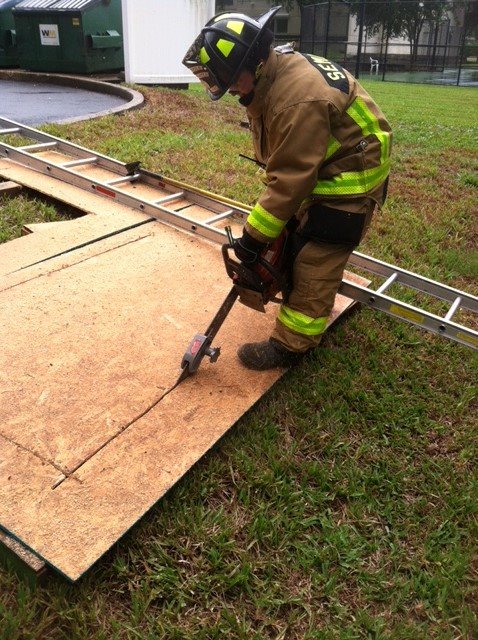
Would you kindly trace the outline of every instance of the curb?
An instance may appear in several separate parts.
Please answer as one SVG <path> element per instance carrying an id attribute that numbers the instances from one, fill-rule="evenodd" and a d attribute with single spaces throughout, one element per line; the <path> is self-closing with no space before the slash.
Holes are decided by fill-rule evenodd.
<path id="1" fill-rule="evenodd" d="M 54 124 L 64 124 L 93 119 L 122 112 L 129 110 L 140 108 L 144 105 L 144 96 L 138 91 L 118 84 L 114 84 L 96 79 L 59 74 L 32 72 L 20 70 L 4 70 L 0 69 L 0 80 L 14 80 L 24 82 L 31 82 L 55 84 L 61 86 L 65 86 L 77 89 L 83 89 L 99 93 L 119 96 L 127 101 L 125 104 L 101 111 L 94 114 L 73 117 L 68 119 L 56 120 Z"/>

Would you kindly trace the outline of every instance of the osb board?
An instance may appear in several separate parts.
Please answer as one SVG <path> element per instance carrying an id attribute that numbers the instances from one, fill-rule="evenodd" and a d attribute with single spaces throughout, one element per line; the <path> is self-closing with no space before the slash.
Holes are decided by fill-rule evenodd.
<path id="1" fill-rule="evenodd" d="M 258 374 L 243 369 L 234 353 L 243 341 L 265 339 L 270 332 L 276 310 L 271 304 L 265 317 L 237 303 L 214 342 L 223 348 L 219 361 L 213 365 L 204 360 L 199 372 L 169 393 L 178 375 L 180 360 L 193 334 L 205 329 L 230 287 L 218 247 L 155 222 L 0 279 L 0 324 L 5 339 L 0 354 L 0 527 L 73 582 L 118 540 L 263 394 L 283 373 L 282 369 Z M 340 297 L 335 315 L 349 303 Z M 65 231 L 81 221 L 65 222 Z M 0 247 L 0 252 L 9 251 L 8 244 Z"/>
<path id="2" fill-rule="evenodd" d="M 36 231 L 27 237 L 12 241 L 3 246 L 0 255 L 0 276 L 11 273 L 35 262 L 69 249 L 75 246 L 145 220 L 151 217 L 130 207 L 86 191 L 57 179 L 45 175 L 6 159 L 0 159 L 0 176 L 14 180 L 22 185 L 73 206 L 80 211 L 91 214 L 70 224 L 66 221 L 26 226 Z M 166 204 L 169 209 L 174 210 L 183 209 L 183 215 L 198 220 L 204 220 L 214 215 L 210 211 L 183 199 Z M 146 188 L 153 201 L 170 193 L 156 188 L 153 193 L 149 187 L 142 185 L 132 191 L 138 197 L 146 197 L 142 190 Z M 234 233 L 238 233 L 239 227 L 234 221 L 232 225 Z M 227 222 L 220 222 L 216 228 L 222 228 Z M 107 174 L 110 179 L 114 174 Z"/>
<path id="3" fill-rule="evenodd" d="M 204 330 L 230 285 L 220 270 L 206 281 L 210 262 L 220 267 L 218 248 L 207 243 L 200 243 L 179 232 L 154 223 L 140 231 L 134 230 L 37 267 L 38 271 L 48 269 L 48 276 L 26 280 L 16 286 L 11 286 L 12 278 L 6 278 L 7 288 L 1 294 L 0 324 L 8 339 L 0 355 L 0 381 L 4 405 L 1 410 L 1 434 L 31 451 L 66 474 L 91 455 L 158 396 L 169 388 L 178 374 L 182 354 L 195 331 Z M 193 299 L 196 291 L 204 292 L 200 304 Z M 68 398 L 68 411 L 64 410 Z"/>
<path id="4" fill-rule="evenodd" d="M 7 274 L 47 257 L 69 249 L 74 246 L 144 220 L 147 216 L 131 208 L 108 200 L 48 176 L 44 175 L 5 159 L 0 159 L 0 176 L 14 180 L 22 185 L 75 207 L 79 210 L 92 215 L 75 220 L 73 225 L 66 221 L 35 226 L 35 233 L 3 244 L 0 253 L 0 276 Z"/>
<path id="5" fill-rule="evenodd" d="M 15 195 L 22 191 L 22 186 L 12 181 L 6 181 L 4 182 L 0 181 L 0 195 Z"/>
<path id="6" fill-rule="evenodd" d="M 34 554 L 29 551 L 21 544 L 0 530 L 0 556 L 4 555 L 7 557 L 15 557 L 19 559 L 23 565 L 32 571 L 36 574 L 41 573 L 45 568 L 45 563 Z M 3 554 L 3 549 L 7 550 L 7 553 Z"/>
<path id="7" fill-rule="evenodd" d="M 8 159 L 0 158 L 0 177 L 5 179 L 14 181 L 24 186 L 71 205 L 84 212 L 96 214 L 111 211 L 109 208 L 108 200 L 99 197 L 92 192 L 81 190 L 67 183 L 18 164 Z M 124 210 L 134 211 L 128 207 L 124 207 Z M 115 203 L 115 206 L 122 206 Z"/>

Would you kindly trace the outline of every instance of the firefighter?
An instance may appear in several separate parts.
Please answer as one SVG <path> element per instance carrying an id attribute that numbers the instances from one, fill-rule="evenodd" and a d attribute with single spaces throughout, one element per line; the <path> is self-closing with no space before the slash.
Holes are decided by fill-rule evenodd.
<path id="1" fill-rule="evenodd" d="M 349 256 L 364 236 L 376 207 L 381 207 L 385 199 L 390 163 L 391 129 L 382 112 L 353 76 L 337 64 L 319 56 L 297 53 L 290 44 L 273 48 L 273 34 L 269 26 L 280 7 L 275 7 L 256 20 L 240 13 L 221 13 L 208 21 L 182 61 L 204 84 L 210 98 L 215 101 L 228 92 L 239 97 L 239 101 L 247 110 L 256 159 L 265 166 L 264 181 L 266 186 L 247 218 L 241 237 L 235 241 L 233 248 L 238 260 L 253 266 L 265 248 L 281 234 L 286 226 L 294 226 L 294 261 L 292 271 L 292 288 L 288 299 L 281 305 L 271 337 L 267 341 L 244 344 L 238 349 L 238 356 L 246 367 L 258 370 L 294 365 L 306 353 L 320 342 Z"/>

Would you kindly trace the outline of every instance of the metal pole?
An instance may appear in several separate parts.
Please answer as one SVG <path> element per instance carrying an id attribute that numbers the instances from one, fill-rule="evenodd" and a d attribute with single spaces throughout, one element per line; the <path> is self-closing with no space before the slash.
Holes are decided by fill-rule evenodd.
<path id="1" fill-rule="evenodd" d="M 357 48 L 357 56 L 355 72 L 355 76 L 358 80 L 360 73 L 360 62 L 362 50 L 362 42 L 364 25 L 365 15 L 365 6 L 366 0 L 361 0 L 360 22 L 359 25 L 359 32 Z"/>
<path id="2" fill-rule="evenodd" d="M 331 8 L 331 0 L 328 0 L 327 19 L 326 25 L 325 42 L 324 53 L 324 57 L 327 58 L 328 49 L 329 29 L 330 24 Z"/>
<path id="3" fill-rule="evenodd" d="M 433 72 L 435 71 L 436 57 L 436 53 L 438 37 L 439 24 L 438 19 L 435 24 L 435 29 L 433 47 L 431 66 L 431 71 Z"/>
<path id="4" fill-rule="evenodd" d="M 316 42 L 316 28 L 317 24 L 316 19 L 317 5 L 314 5 L 313 20 L 313 38 L 312 53 L 316 55 L 316 48 L 315 50 Z"/>
<path id="5" fill-rule="evenodd" d="M 461 44 L 459 54 L 459 66 L 457 80 L 457 86 L 461 85 L 460 84 L 462 67 L 464 54 L 464 53 L 465 44 L 466 38 L 465 36 L 466 32 L 464 27 L 461 40 Z"/>
<path id="6" fill-rule="evenodd" d="M 382 70 L 382 81 L 386 80 L 385 79 L 385 75 L 387 62 L 388 51 L 389 39 L 389 34 L 388 27 L 387 25 L 385 52 L 383 65 Z"/>

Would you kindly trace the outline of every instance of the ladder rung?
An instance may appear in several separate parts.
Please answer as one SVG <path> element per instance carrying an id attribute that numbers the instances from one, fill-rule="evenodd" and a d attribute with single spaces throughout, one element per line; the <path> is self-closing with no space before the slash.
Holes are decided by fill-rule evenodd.
<path id="1" fill-rule="evenodd" d="M 394 283 L 398 276 L 398 272 L 394 272 L 376 291 L 376 293 L 382 293 L 385 291 Z"/>
<path id="2" fill-rule="evenodd" d="M 37 151 L 43 149 L 55 147 L 59 144 L 56 142 L 46 142 L 44 143 L 40 143 L 19 147 L 19 150 L 24 151 L 30 151 L 34 150 Z"/>
<path id="3" fill-rule="evenodd" d="M 111 186 L 126 182 L 132 182 L 140 178 L 140 174 L 135 173 L 137 174 L 133 174 L 120 177 L 106 182 L 107 186 Z"/>
<path id="4" fill-rule="evenodd" d="M 216 215 L 204 221 L 204 224 L 213 224 L 229 217 L 234 214 L 234 209 L 233 211 L 232 209 L 225 212 Z"/>
<path id="5" fill-rule="evenodd" d="M 161 204 L 170 202 L 181 198 L 185 195 L 183 191 L 181 191 L 159 199 L 152 202 L 152 204 Z"/>
<path id="6" fill-rule="evenodd" d="M 92 156 L 92 157 L 76 159 L 76 160 L 65 162 L 60 165 L 64 168 L 69 168 L 78 166 L 86 164 L 92 164 L 96 162 L 97 162 L 98 158 L 96 156 Z"/>
<path id="7" fill-rule="evenodd" d="M 14 128 L 10 128 L 0 129 L 0 135 L 5 135 L 9 134 L 16 133 L 20 132 L 22 130 L 18 127 L 12 127 Z"/>
<path id="8" fill-rule="evenodd" d="M 459 295 L 455 300 L 451 306 L 444 319 L 447 321 L 451 320 L 451 319 L 459 307 L 462 301 L 462 299 Z"/>

